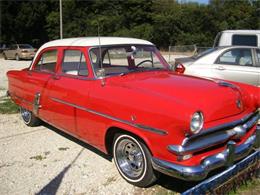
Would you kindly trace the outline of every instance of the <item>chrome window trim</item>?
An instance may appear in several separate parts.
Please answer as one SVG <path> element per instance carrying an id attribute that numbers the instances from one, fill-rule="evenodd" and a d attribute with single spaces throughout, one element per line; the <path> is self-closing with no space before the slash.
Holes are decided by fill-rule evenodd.
<path id="1" fill-rule="evenodd" d="M 155 133 L 161 135 L 167 135 L 168 133 L 169 132 L 159 129 L 155 128 L 140 124 L 136 124 L 126 120 L 115 117 L 99 112 L 96 111 L 79 105 L 65 101 L 59 99 L 54 97 L 50 97 L 51 100 L 64 104 L 65 104 L 72 107 L 88 112 L 96 115 L 101 116 L 108 119 L 123 123 L 128 125 L 134 127 L 147 131 Z"/>

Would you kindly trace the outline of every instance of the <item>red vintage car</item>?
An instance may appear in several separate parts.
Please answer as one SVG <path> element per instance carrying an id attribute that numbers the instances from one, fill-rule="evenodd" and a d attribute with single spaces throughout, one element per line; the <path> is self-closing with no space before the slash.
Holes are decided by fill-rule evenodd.
<path id="1" fill-rule="evenodd" d="M 160 172 L 183 180 L 203 180 L 211 170 L 225 166 L 230 166 L 238 160 L 243 158 L 259 146 L 259 132 L 256 127 L 258 117 L 258 96 L 254 87 L 244 84 L 238 84 L 221 80 L 206 79 L 183 75 L 174 72 L 153 44 L 144 40 L 129 38 L 103 37 L 92 37 L 88 38 L 75 38 L 51 41 L 43 45 L 38 51 L 30 67 L 22 70 L 10 71 L 7 74 L 9 81 L 9 94 L 14 102 L 20 106 L 22 118 L 27 126 L 39 125 L 42 120 L 66 132 L 114 157 L 115 165 L 123 178 L 134 185 L 143 187 L 151 185 L 157 178 Z"/>

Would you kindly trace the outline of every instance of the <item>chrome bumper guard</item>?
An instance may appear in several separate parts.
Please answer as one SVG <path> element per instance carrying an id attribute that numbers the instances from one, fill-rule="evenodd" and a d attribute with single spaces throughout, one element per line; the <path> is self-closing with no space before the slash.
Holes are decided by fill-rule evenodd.
<path id="1" fill-rule="evenodd" d="M 229 141 L 225 150 L 220 153 L 208 157 L 203 160 L 200 165 L 196 166 L 183 166 L 179 164 L 170 163 L 170 162 L 162 160 L 156 158 L 152 158 L 152 164 L 154 169 L 158 171 L 167 175 L 188 181 L 198 181 L 206 178 L 209 172 L 220 167 L 226 166 L 230 166 L 234 164 L 234 161 L 241 159 L 248 155 L 253 149 L 259 150 L 260 144 L 260 128 L 258 125 L 257 128 L 256 133 L 251 136 L 243 143 L 237 146 L 236 147 L 234 141 Z"/>

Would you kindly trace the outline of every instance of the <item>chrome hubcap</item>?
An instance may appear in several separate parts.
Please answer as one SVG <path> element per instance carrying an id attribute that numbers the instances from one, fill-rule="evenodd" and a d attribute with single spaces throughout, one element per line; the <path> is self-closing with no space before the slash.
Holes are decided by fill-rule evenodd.
<path id="1" fill-rule="evenodd" d="M 123 172 L 125 174 L 129 177 L 133 178 L 137 178 L 138 177 L 142 174 L 144 165 L 144 158 L 141 150 L 137 144 L 131 140 L 129 139 L 125 139 L 120 141 L 119 142 L 116 149 L 116 159 L 118 164 L 120 168 Z"/>
<path id="2" fill-rule="evenodd" d="M 31 118 L 31 112 L 26 109 L 22 108 L 19 110 L 21 110 L 21 114 L 23 119 L 26 123 L 29 123 Z"/>

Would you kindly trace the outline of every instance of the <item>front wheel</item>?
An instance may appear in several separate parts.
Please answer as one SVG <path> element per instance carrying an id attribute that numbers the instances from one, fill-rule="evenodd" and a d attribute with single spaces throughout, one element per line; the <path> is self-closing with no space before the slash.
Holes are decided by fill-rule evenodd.
<path id="1" fill-rule="evenodd" d="M 151 163 L 151 156 L 150 152 L 144 143 L 138 139 L 130 135 L 124 134 L 117 134 L 114 140 L 113 150 L 114 161 L 117 168 L 122 177 L 128 182 L 139 187 L 148 187 L 156 181 L 156 177 Z"/>
<path id="2" fill-rule="evenodd" d="M 24 122 L 27 126 L 31 126 L 31 127 L 40 125 L 41 121 L 40 119 L 35 116 L 32 112 L 22 107 L 20 107 L 20 111 L 22 118 Z"/>

